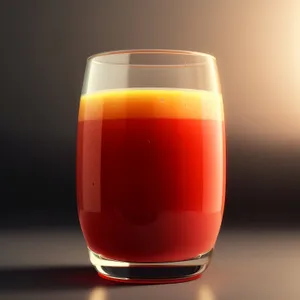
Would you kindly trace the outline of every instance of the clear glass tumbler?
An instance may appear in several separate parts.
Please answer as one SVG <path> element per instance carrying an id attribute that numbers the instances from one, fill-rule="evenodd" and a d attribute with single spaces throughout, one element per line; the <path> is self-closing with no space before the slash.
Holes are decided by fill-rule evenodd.
<path id="1" fill-rule="evenodd" d="M 223 215 L 225 196 L 225 134 L 223 104 L 215 58 L 209 54 L 187 51 L 165 50 L 129 50 L 96 54 L 88 58 L 79 110 L 77 145 L 77 198 L 79 218 L 83 234 L 86 241 L 91 262 L 102 277 L 116 281 L 142 283 L 179 282 L 197 278 L 207 269 L 219 232 Z"/>

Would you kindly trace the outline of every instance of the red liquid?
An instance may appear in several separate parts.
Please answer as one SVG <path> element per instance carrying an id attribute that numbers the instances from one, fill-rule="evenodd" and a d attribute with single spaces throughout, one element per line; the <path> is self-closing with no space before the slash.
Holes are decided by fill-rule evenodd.
<path id="1" fill-rule="evenodd" d="M 115 260 L 152 262 L 157 261 L 176 261 L 192 258 L 213 248 L 217 238 L 223 215 L 225 179 L 225 163 L 224 128 L 221 101 L 204 92 L 140 91 L 123 91 L 89 96 L 81 100 L 78 129 L 77 168 L 77 189 L 79 217 L 84 236 L 89 248 L 96 253 Z M 187 111 L 186 104 L 192 109 Z"/>

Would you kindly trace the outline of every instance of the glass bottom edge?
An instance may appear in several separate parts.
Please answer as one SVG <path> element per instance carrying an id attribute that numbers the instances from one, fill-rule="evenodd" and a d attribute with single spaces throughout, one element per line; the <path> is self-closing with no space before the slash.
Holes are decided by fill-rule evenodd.
<path id="1" fill-rule="evenodd" d="M 172 283 L 190 281 L 199 278 L 208 267 L 211 261 L 213 249 L 205 253 L 199 255 L 191 259 L 180 261 L 150 263 L 134 262 L 127 262 L 108 259 L 88 249 L 90 260 L 98 273 L 102 278 L 118 282 L 139 283 L 145 284 L 158 283 Z"/>

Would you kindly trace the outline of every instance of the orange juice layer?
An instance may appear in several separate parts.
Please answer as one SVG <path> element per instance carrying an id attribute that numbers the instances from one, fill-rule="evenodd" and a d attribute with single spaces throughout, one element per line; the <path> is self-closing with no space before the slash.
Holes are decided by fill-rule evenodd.
<path id="1" fill-rule="evenodd" d="M 82 96 L 80 104 L 79 121 L 95 120 L 100 119 L 156 118 L 179 119 L 197 119 L 223 121 L 223 104 L 221 94 L 212 92 L 191 90 L 140 90 L 128 89 L 124 90 L 104 91 Z"/>
<path id="2" fill-rule="evenodd" d="M 83 96 L 81 100 L 77 136 L 77 197 L 80 222 L 87 245 L 91 250 L 108 258 L 123 261 L 147 262 L 170 261 L 178 261 L 193 258 L 214 248 L 222 220 L 225 190 L 225 135 L 221 95 L 202 91 L 180 90 L 134 90 L 107 91 Z"/>

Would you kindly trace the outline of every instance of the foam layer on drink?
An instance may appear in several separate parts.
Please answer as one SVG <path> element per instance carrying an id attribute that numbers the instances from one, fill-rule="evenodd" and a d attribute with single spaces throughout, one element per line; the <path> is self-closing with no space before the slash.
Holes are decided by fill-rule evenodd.
<path id="1" fill-rule="evenodd" d="M 223 104 L 221 94 L 213 92 L 193 90 L 185 90 L 175 89 L 171 90 L 149 89 L 150 90 L 143 89 L 139 90 L 135 89 L 128 89 L 124 90 L 119 90 L 103 91 L 81 96 L 79 115 L 79 121 L 95 120 L 100 119 L 129 119 L 153 118 L 176 119 L 191 119 L 214 120 L 221 121 L 224 119 L 223 112 Z"/>

